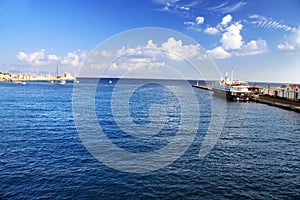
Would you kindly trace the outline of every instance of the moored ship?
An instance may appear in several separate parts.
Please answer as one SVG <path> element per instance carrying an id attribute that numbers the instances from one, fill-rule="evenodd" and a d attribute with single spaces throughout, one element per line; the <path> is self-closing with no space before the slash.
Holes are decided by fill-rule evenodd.
<path id="1" fill-rule="evenodd" d="M 230 79 L 228 76 L 226 76 L 215 82 L 216 83 L 212 85 L 212 89 L 214 93 L 214 94 L 219 96 L 224 97 L 228 100 L 235 101 L 249 101 L 250 99 L 250 92 L 248 88 L 248 84 L 245 82 L 237 80 L 233 80 L 233 78 Z"/>

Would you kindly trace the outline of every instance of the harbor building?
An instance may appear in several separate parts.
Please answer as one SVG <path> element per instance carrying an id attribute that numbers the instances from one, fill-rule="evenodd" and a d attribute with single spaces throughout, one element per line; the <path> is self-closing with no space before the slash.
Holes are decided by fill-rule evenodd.
<path id="1" fill-rule="evenodd" d="M 299 100 L 300 98 L 300 85 L 288 85 L 288 86 L 284 88 L 284 97 L 288 99 L 295 100 Z"/>
<path id="2" fill-rule="evenodd" d="M 300 85 L 290 84 L 288 85 L 282 85 L 281 87 L 273 88 L 264 88 L 263 93 L 263 95 L 270 95 L 270 96 L 283 98 L 291 100 L 300 100 Z"/>

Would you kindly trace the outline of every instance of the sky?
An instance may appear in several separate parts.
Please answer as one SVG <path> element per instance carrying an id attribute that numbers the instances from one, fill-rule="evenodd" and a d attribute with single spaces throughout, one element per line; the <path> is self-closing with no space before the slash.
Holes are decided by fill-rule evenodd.
<path id="1" fill-rule="evenodd" d="M 127 53 L 136 48 L 163 48 L 179 54 L 188 60 L 192 56 L 202 59 L 207 55 L 217 67 L 221 75 L 233 69 L 237 78 L 248 81 L 262 81 L 300 83 L 300 0 L 231 0 L 128 0 L 11 0 L 0 0 L 0 71 L 15 73 L 56 73 L 57 66 L 63 71 L 68 71 L 74 74 L 79 73 L 86 60 L 98 46 L 129 30 L 146 27 L 156 27 L 178 32 L 186 35 L 188 39 L 180 36 L 176 37 L 171 34 L 164 38 L 156 34 L 146 33 L 147 37 L 139 43 L 126 40 L 124 44 L 121 37 L 117 37 L 121 44 L 107 50 L 100 48 L 102 57 L 117 56 L 119 52 Z M 114 69 L 111 74 L 117 76 L 122 72 L 131 71 L 141 65 L 148 65 L 147 70 L 151 70 L 174 64 L 179 59 L 173 59 L 169 56 L 167 61 L 152 58 L 145 60 L 129 57 L 131 59 L 120 59 L 109 66 Z M 158 55 L 148 52 L 146 57 Z M 181 73 L 187 70 L 182 64 Z M 102 68 L 104 63 L 99 63 L 98 68 Z"/>

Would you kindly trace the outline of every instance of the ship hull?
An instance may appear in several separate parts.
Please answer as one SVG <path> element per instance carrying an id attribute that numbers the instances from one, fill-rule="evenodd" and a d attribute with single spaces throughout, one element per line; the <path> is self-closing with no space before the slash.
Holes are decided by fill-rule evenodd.
<path id="1" fill-rule="evenodd" d="M 212 90 L 214 94 L 215 95 L 225 99 L 229 101 L 244 101 L 246 102 L 250 100 L 250 98 L 249 93 L 239 92 L 234 92 L 222 90 L 220 89 L 212 88 Z"/>

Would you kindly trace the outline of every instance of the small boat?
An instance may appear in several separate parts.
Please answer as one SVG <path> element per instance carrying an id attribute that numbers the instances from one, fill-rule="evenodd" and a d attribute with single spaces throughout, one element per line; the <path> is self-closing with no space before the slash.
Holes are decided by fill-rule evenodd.
<path id="1" fill-rule="evenodd" d="M 76 84 L 80 83 L 78 80 L 74 80 L 73 83 L 77 83 Z"/>
<path id="2" fill-rule="evenodd" d="M 212 87 L 212 89 L 215 95 L 221 96 L 226 98 L 227 100 L 236 101 L 249 101 L 251 92 L 248 88 L 248 84 L 245 82 L 237 80 L 234 80 L 232 77 L 231 79 L 225 75 L 225 77 L 217 81 L 216 82 Z"/>
<path id="3" fill-rule="evenodd" d="M 56 84 L 63 85 L 67 82 L 64 80 L 60 80 L 57 82 L 58 83 Z"/>
<path id="4" fill-rule="evenodd" d="M 13 81 L 13 83 L 17 84 L 26 85 L 26 82 L 24 81 Z"/>
<path id="5" fill-rule="evenodd" d="M 17 75 L 18 79 L 14 79 L 13 82 L 13 83 L 17 84 L 26 85 L 26 83 L 24 79 L 24 74 L 22 77 L 21 73 L 21 72 Z"/>

